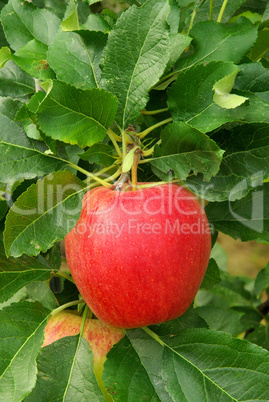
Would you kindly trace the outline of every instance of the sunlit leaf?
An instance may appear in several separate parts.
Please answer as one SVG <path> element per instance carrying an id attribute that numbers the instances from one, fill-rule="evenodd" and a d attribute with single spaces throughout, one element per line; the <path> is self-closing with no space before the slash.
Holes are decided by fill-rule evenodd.
<path id="1" fill-rule="evenodd" d="M 231 89 L 232 90 L 234 82 L 237 73 L 236 71 L 223 78 L 216 82 L 216 83 L 213 87 L 215 93 L 214 94 L 213 99 L 217 105 L 225 109 L 232 109 L 237 107 L 244 103 L 248 98 L 234 94 L 230 94 Z"/>
<path id="2" fill-rule="evenodd" d="M 222 157 L 223 152 L 208 136 L 182 122 L 177 122 L 167 125 L 161 134 L 162 141 L 161 146 L 156 146 L 155 151 L 150 163 L 158 177 L 161 173 L 162 180 L 167 175 L 185 180 L 190 173 L 197 174 L 198 172 L 203 174 L 206 181 L 210 180 L 210 178 L 218 172 Z M 162 172 L 158 174 L 157 170 Z"/>
<path id="3" fill-rule="evenodd" d="M 53 138 L 72 144 L 76 144 L 82 147 L 89 146 L 104 139 L 107 129 L 113 121 L 117 108 L 117 100 L 112 94 L 102 89 L 93 88 L 89 90 L 84 91 L 59 81 L 55 81 L 52 90 L 39 107 L 37 118 L 38 124 L 45 134 Z"/>
<path id="4" fill-rule="evenodd" d="M 4 235 L 4 241 L 6 253 L 16 257 L 25 254 L 32 256 L 48 250 L 57 241 L 62 240 L 69 231 L 75 226 L 76 222 L 80 215 L 83 195 L 84 183 L 68 171 L 61 171 L 51 174 L 31 186 L 19 197 L 10 210 L 6 219 L 6 225 Z M 46 231 L 42 230 L 45 226 Z"/>
<path id="5" fill-rule="evenodd" d="M 255 26 L 248 20 L 243 18 L 238 20 L 235 24 L 226 25 L 218 23 L 214 21 L 207 21 L 196 23 L 190 33 L 190 35 L 193 39 L 192 43 L 195 50 L 189 57 L 182 58 L 177 64 L 177 70 L 181 71 L 198 63 L 206 64 L 211 61 L 228 61 L 236 63 L 239 63 L 243 57 L 251 48 L 257 37 L 257 26 Z"/>
<path id="6" fill-rule="evenodd" d="M 5 34 L 13 50 L 17 50 L 33 39 L 35 39 L 47 45 L 51 43 L 60 26 L 60 19 L 54 14 L 44 9 L 37 8 L 33 3 L 26 1 L 14 0 L 10 0 L 6 6 L 2 10 L 1 15 L 1 19 Z"/>
<path id="7" fill-rule="evenodd" d="M 213 89 L 214 85 L 222 79 L 238 71 L 238 67 L 230 63 L 216 62 L 212 62 L 204 65 L 200 64 L 195 66 L 185 71 L 180 73 L 175 83 L 168 89 L 168 107 L 172 115 L 174 120 L 180 120 L 184 121 L 190 125 L 205 133 L 213 130 L 225 123 L 231 121 L 240 121 L 246 113 L 246 109 L 243 104 L 240 108 L 234 109 L 224 109 L 216 104 L 214 100 L 214 93 Z"/>
<path id="8" fill-rule="evenodd" d="M 139 114 L 146 104 L 148 100 L 148 91 L 158 80 L 164 71 L 169 58 L 169 45 L 168 28 L 166 22 L 167 15 L 169 10 L 167 1 L 162 0 L 157 2 L 149 1 L 139 9 L 134 6 L 130 8 L 119 18 L 115 27 L 109 36 L 107 46 L 104 51 L 102 63 L 103 74 L 102 75 L 102 87 L 116 95 L 118 99 L 118 110 L 116 119 L 121 128 L 126 129 Z"/>
<path id="9" fill-rule="evenodd" d="M 49 48 L 48 55 L 48 61 L 50 65 L 56 73 L 59 80 L 61 80 L 79 88 L 88 89 L 99 86 L 101 71 L 99 65 L 103 49 L 106 43 L 107 36 L 101 32 L 98 32 L 83 30 L 76 32 L 64 32 L 60 31 L 56 36 L 52 44 Z M 64 58 L 64 64 L 62 61 Z"/>

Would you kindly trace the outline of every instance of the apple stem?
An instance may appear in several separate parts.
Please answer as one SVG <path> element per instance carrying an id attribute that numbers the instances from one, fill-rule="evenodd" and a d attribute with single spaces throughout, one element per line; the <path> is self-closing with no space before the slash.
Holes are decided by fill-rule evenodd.
<path id="1" fill-rule="evenodd" d="M 141 149 L 139 148 L 137 148 L 134 153 L 134 158 L 131 170 L 132 180 L 132 191 L 137 191 L 137 172 L 138 164 L 140 159 Z"/>
<path id="2" fill-rule="evenodd" d="M 143 330 L 151 337 L 161 345 L 163 347 L 167 345 L 159 338 L 157 334 L 155 334 L 152 330 L 147 327 L 142 327 Z"/>
<path id="3" fill-rule="evenodd" d="M 115 184 L 114 182 L 114 187 L 116 191 L 121 191 L 123 188 L 125 183 L 129 181 L 129 172 L 124 172 L 126 173 L 122 173 L 119 178 L 116 182 Z"/>

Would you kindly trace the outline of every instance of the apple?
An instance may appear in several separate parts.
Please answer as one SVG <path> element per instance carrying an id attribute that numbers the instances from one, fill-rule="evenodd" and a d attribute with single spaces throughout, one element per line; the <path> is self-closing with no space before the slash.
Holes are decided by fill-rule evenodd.
<path id="1" fill-rule="evenodd" d="M 124 331 L 118 328 L 111 327 L 96 319 L 86 319 L 83 333 L 83 337 L 87 340 L 93 353 L 93 357 L 94 371 L 100 388 L 106 396 L 107 394 L 102 378 L 103 367 L 107 354 L 114 344 L 116 344 L 124 335 Z M 82 321 L 82 317 L 73 313 L 74 312 L 66 310 L 56 314 L 49 319 L 45 331 L 45 339 L 43 345 L 43 347 L 48 345 L 63 337 L 77 335 L 80 331 Z"/>
<path id="2" fill-rule="evenodd" d="M 194 194 L 184 187 L 174 184 L 161 184 L 132 191 L 127 188 L 121 191 L 100 187 L 91 190 L 84 195 L 81 216 L 76 225 L 65 238 L 66 255 L 69 268 L 75 282 L 83 298 L 95 315 L 106 324 L 127 329 L 165 322 L 183 314 L 191 304 L 200 286 L 206 271 L 211 249 L 211 237 L 209 224 L 203 208 Z"/>

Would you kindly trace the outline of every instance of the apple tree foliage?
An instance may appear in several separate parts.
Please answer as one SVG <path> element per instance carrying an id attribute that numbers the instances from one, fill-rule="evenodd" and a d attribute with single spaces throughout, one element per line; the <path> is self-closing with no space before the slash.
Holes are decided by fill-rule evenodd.
<path id="1" fill-rule="evenodd" d="M 111 186 L 133 166 L 134 146 L 142 151 L 137 173 L 140 182 L 180 181 L 206 202 L 205 210 L 212 228 L 213 244 L 219 231 L 242 241 L 269 242 L 269 6 L 266 0 L 129 0 L 115 13 L 106 1 L 107 9 L 95 1 L 1 0 L 0 55 L 0 399 L 11 402 L 40 400 L 93 401 L 269 401 L 269 265 L 265 266 L 254 280 L 243 277 L 231 277 L 221 262 L 214 246 L 205 278 L 192 307 L 178 319 L 155 326 L 126 331 L 126 335 L 108 354 L 103 373 L 107 396 L 99 389 L 93 372 L 92 353 L 86 341 L 79 336 L 60 340 L 41 350 L 47 320 L 56 309 L 72 308 L 83 312 L 83 303 L 70 276 L 63 266 L 60 243 L 79 218 L 83 193 L 96 185 Z"/>

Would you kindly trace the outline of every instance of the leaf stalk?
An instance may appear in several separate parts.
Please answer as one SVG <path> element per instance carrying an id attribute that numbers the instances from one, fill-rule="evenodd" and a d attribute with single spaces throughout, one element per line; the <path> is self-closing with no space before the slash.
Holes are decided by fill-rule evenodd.
<path id="1" fill-rule="evenodd" d="M 57 308 L 53 310 L 50 314 L 51 317 L 64 310 L 70 307 L 80 304 L 85 303 L 85 301 L 83 300 L 75 300 L 77 301 L 72 301 L 60 306 L 60 307 Z"/>
<path id="2" fill-rule="evenodd" d="M 226 6 L 227 6 L 228 0 L 224 0 L 220 11 L 217 19 L 217 22 L 221 23 L 225 10 Z"/>
<path id="3" fill-rule="evenodd" d="M 153 145 L 150 149 L 146 150 L 142 150 L 142 153 L 143 157 L 147 157 L 153 154 L 154 152 L 155 147 L 156 145 L 160 145 L 161 144 L 161 140 L 158 141 L 158 142 Z"/>
<path id="4" fill-rule="evenodd" d="M 160 113 L 167 112 L 168 110 L 168 108 L 162 108 L 164 109 L 159 109 L 150 111 L 144 110 L 142 112 L 143 115 L 155 115 Z"/>
<path id="5" fill-rule="evenodd" d="M 115 137 L 120 138 L 120 142 L 121 140 L 121 138 L 116 135 L 111 129 L 108 129 L 107 132 L 107 134 L 113 144 L 116 151 L 119 157 L 122 158 L 122 153 L 117 143 L 117 141 Z"/>
<path id="6" fill-rule="evenodd" d="M 142 327 L 143 330 L 152 338 L 159 343 L 162 347 L 166 346 L 164 342 L 150 329 L 147 327 Z"/>
<path id="7" fill-rule="evenodd" d="M 138 133 L 137 136 L 141 139 L 142 139 L 146 136 L 152 131 L 157 128 L 161 126 L 171 122 L 173 121 L 171 117 L 169 118 L 164 120 L 153 125 L 142 132 Z"/>
<path id="8" fill-rule="evenodd" d="M 212 21 L 213 17 L 213 0 L 210 0 L 210 9 L 209 16 L 209 20 Z"/>
<path id="9" fill-rule="evenodd" d="M 112 185 L 108 183 L 104 180 L 82 168 L 77 165 L 74 164 L 69 161 L 66 161 L 69 166 L 79 171 L 84 174 L 88 177 L 94 180 L 99 183 L 105 187 L 110 188 L 112 187 Z"/>

